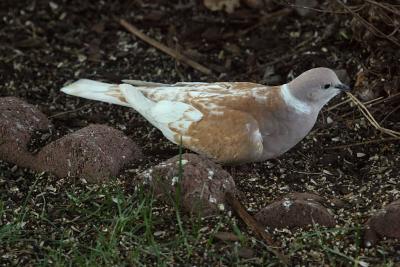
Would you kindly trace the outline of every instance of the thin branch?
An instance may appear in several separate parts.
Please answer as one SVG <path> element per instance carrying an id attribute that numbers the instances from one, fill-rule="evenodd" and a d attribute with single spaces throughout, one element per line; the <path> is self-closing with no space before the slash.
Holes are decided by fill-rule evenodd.
<path id="1" fill-rule="evenodd" d="M 384 142 L 395 141 L 400 141 L 400 137 L 393 137 L 391 138 L 386 138 L 382 139 L 370 140 L 362 142 L 355 143 L 343 145 L 337 146 L 332 147 L 324 148 L 324 150 L 330 150 L 343 149 L 356 146 L 360 146 L 370 144 L 380 143 Z"/>
<path id="2" fill-rule="evenodd" d="M 385 116 L 380 122 L 381 123 L 382 123 L 388 118 L 395 112 L 400 109 L 400 105 L 396 107 Z"/>
<path id="3" fill-rule="evenodd" d="M 331 107 L 330 107 L 325 111 L 329 111 L 328 112 L 341 106 L 349 102 L 351 102 L 351 99 L 347 99 L 343 101 Z"/>
<path id="4" fill-rule="evenodd" d="M 400 44 L 396 39 L 391 36 L 389 36 L 380 30 L 370 23 L 357 13 L 355 12 L 340 0 L 336 0 L 341 6 L 349 12 L 356 18 L 368 29 L 374 34 L 377 36 L 382 37 L 387 39 L 398 46 L 400 46 Z"/>
<path id="5" fill-rule="evenodd" d="M 170 48 L 150 37 L 146 35 L 134 26 L 125 20 L 120 18 L 119 22 L 125 29 L 134 35 L 152 46 L 165 53 L 169 55 L 175 59 L 185 64 L 190 66 L 198 71 L 207 75 L 211 75 L 212 71 L 208 68 L 200 64 L 180 53 Z"/>
<path id="6" fill-rule="evenodd" d="M 70 113 L 74 113 L 84 109 L 92 105 L 91 103 L 89 104 L 87 104 L 83 106 L 73 110 L 69 110 L 64 112 L 61 112 L 50 116 L 47 118 L 53 118 L 65 115 Z"/>
<path id="7" fill-rule="evenodd" d="M 396 9 L 392 7 L 394 6 L 388 6 L 382 3 L 377 2 L 372 0 L 366 0 L 366 2 L 367 2 L 374 5 L 381 7 L 381 8 L 386 10 L 387 11 L 395 14 L 400 16 L 400 12 Z"/>
<path id="8" fill-rule="evenodd" d="M 223 35 L 224 40 L 225 39 L 229 38 L 234 37 L 238 38 L 238 36 L 242 36 L 247 34 L 252 31 L 265 24 L 276 18 L 282 18 L 288 15 L 292 12 L 292 9 L 286 8 L 285 8 L 275 12 L 266 14 L 262 16 L 258 22 L 249 27 L 238 32 L 226 33 L 228 34 Z"/>
<path id="9" fill-rule="evenodd" d="M 246 210 L 236 197 L 231 194 L 232 193 L 227 192 L 225 196 L 227 201 L 232 208 L 249 228 L 257 235 L 265 241 L 268 246 L 275 246 L 274 242 L 271 235 L 266 232 L 264 227 L 259 224 Z M 282 254 L 278 251 L 269 247 L 268 249 L 278 257 L 283 263 L 288 264 L 289 262 L 288 257 Z"/>
<path id="10" fill-rule="evenodd" d="M 390 129 L 385 128 L 381 126 L 380 125 L 375 119 L 369 111 L 362 102 L 355 97 L 355 96 L 348 92 L 347 93 L 348 97 L 355 103 L 361 112 L 364 116 L 370 123 L 374 128 L 393 137 L 398 138 L 400 138 L 400 132 L 395 131 Z"/>

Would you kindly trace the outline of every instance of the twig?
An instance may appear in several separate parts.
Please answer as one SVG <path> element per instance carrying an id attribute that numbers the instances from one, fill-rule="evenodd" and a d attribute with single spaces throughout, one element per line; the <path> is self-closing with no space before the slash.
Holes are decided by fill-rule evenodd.
<path id="1" fill-rule="evenodd" d="M 347 93 L 347 94 L 357 106 L 361 112 L 365 117 L 371 124 L 374 128 L 393 137 L 400 138 L 400 132 L 395 131 L 390 129 L 385 128 L 381 126 L 380 125 L 375 119 L 369 111 L 362 102 L 355 97 L 355 96 L 348 92 Z"/>
<path id="2" fill-rule="evenodd" d="M 366 0 L 366 2 L 367 2 L 374 5 L 381 7 L 381 8 L 386 10 L 387 11 L 395 14 L 400 16 L 400 12 L 392 7 L 393 6 L 386 6 L 385 4 L 381 3 L 371 0 Z"/>
<path id="3" fill-rule="evenodd" d="M 379 97 L 365 102 L 362 104 L 369 108 L 377 105 L 382 103 L 386 103 L 392 101 L 394 98 L 399 97 L 400 97 L 400 93 L 395 93 L 397 94 L 394 94 L 385 98 L 383 97 Z M 353 113 L 353 111 L 351 111 L 346 113 L 345 113 L 339 116 L 340 118 L 344 118 Z M 329 109 L 328 110 L 329 112 Z"/>
<path id="4" fill-rule="evenodd" d="M 324 150 L 330 150 L 343 149 L 351 147 L 365 145 L 369 144 L 385 142 L 392 141 L 400 141 L 400 136 L 399 138 L 395 137 L 392 138 L 380 139 L 364 141 L 365 142 L 360 142 L 351 144 L 336 146 L 332 147 L 324 148 Z"/>
<path id="5" fill-rule="evenodd" d="M 381 102 L 383 102 L 381 101 L 389 98 L 379 97 L 365 102 L 362 103 L 366 106 L 371 107 Z M 343 105 L 352 101 L 350 98 L 347 99 L 333 106 L 328 108 L 326 111 L 328 112 L 333 110 Z M 353 111 L 345 113 L 341 115 L 340 114 L 340 118 L 344 118 L 349 115 L 353 113 Z"/>
<path id="6" fill-rule="evenodd" d="M 312 11 L 323 13 L 341 14 L 345 13 L 343 12 L 334 11 L 321 9 L 306 6 L 302 5 L 298 5 L 287 2 L 277 1 L 274 0 L 272 1 L 279 5 L 285 4 L 283 5 L 289 6 L 295 8 L 299 8 Z"/>
<path id="7" fill-rule="evenodd" d="M 131 33 L 152 46 L 169 55 L 175 59 L 190 66 L 195 69 L 207 75 L 211 75 L 212 71 L 206 67 L 196 62 L 182 54 L 174 50 L 155 40 L 146 35 L 134 26 L 125 20 L 120 18 L 119 22 L 123 27 Z"/>
<path id="8" fill-rule="evenodd" d="M 380 122 L 381 123 L 382 123 L 388 118 L 395 112 L 400 109 L 400 105 L 396 107 L 385 116 Z"/>
<path id="9" fill-rule="evenodd" d="M 263 227 L 248 213 L 238 199 L 229 192 L 227 192 L 225 196 L 227 201 L 232 208 L 249 228 L 257 235 L 265 241 L 268 246 L 274 247 L 275 245 L 271 235 L 267 233 Z M 269 247 L 268 249 L 278 257 L 284 264 L 289 264 L 289 260 L 288 257 L 282 254 L 278 251 Z"/>
<path id="10" fill-rule="evenodd" d="M 328 108 L 326 111 L 330 111 L 339 107 L 340 106 L 341 106 L 349 102 L 351 102 L 351 99 L 347 99 L 333 106 Z"/>
<path id="11" fill-rule="evenodd" d="M 386 34 L 380 30 L 370 23 L 357 13 L 355 12 L 340 0 L 336 0 L 341 6 L 349 12 L 356 18 L 368 29 L 375 35 L 379 37 L 383 37 L 387 39 L 398 46 L 400 46 L 400 43 L 394 38 L 393 37 Z"/>
<path id="12" fill-rule="evenodd" d="M 232 37 L 236 37 L 245 35 L 266 23 L 276 18 L 281 18 L 285 16 L 286 16 L 292 12 L 292 9 L 286 8 L 267 14 L 260 18 L 259 22 L 258 22 L 251 26 L 238 32 L 235 32 L 224 34 L 222 38 L 226 39 Z"/>
<path id="13" fill-rule="evenodd" d="M 363 103 L 366 105 L 368 104 L 369 106 L 373 106 L 379 104 L 383 102 L 388 102 L 390 100 L 391 102 L 393 98 L 400 97 L 400 93 L 396 93 L 396 94 L 391 95 L 385 98 L 378 99 L 378 97 L 376 100 L 377 101 L 372 104 L 370 104 L 370 103 L 375 100 L 373 100 Z"/>
<path id="14" fill-rule="evenodd" d="M 85 108 L 90 106 L 91 104 L 92 103 L 88 104 L 87 104 L 81 107 L 76 109 L 63 112 L 58 113 L 50 116 L 47 118 L 53 118 L 61 116 L 66 114 L 73 113 L 74 113 L 81 110 L 85 109 Z"/>

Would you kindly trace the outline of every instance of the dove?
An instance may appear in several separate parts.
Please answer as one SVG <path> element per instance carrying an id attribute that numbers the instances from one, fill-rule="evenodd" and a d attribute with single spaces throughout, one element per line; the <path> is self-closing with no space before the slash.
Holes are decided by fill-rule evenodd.
<path id="1" fill-rule="evenodd" d="M 248 82 L 217 82 L 213 83 L 193 82 L 180 82 L 173 84 L 168 84 L 130 80 L 122 80 L 122 84 L 112 84 L 85 79 L 81 79 L 66 86 L 60 90 L 66 94 L 133 108 L 155 127 L 160 130 L 169 141 L 210 158 L 220 163 L 228 165 L 262 161 L 282 155 L 303 139 L 312 129 L 323 106 L 342 91 L 351 90 L 348 86 L 340 82 L 334 71 L 328 68 L 314 68 L 303 73 L 288 83 L 278 86 L 269 86 Z"/>

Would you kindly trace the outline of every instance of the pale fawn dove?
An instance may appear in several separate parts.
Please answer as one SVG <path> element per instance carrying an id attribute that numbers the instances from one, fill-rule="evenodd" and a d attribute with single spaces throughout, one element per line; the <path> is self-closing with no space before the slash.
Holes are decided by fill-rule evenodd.
<path id="1" fill-rule="evenodd" d="M 307 135 L 314 125 L 320 110 L 327 102 L 341 91 L 349 90 L 349 87 L 341 83 L 333 70 L 326 68 L 315 68 L 305 72 L 290 82 L 280 86 L 267 86 L 259 84 L 246 82 L 220 82 L 212 83 L 190 82 L 182 82 L 174 84 L 166 84 L 129 80 L 123 80 L 123 84 L 111 84 L 84 79 L 79 80 L 61 89 L 64 93 L 89 99 L 126 106 L 133 108 L 163 133 L 166 138 L 177 145 L 181 144 L 187 148 L 224 164 L 237 164 L 261 161 L 279 156 L 294 146 Z"/>

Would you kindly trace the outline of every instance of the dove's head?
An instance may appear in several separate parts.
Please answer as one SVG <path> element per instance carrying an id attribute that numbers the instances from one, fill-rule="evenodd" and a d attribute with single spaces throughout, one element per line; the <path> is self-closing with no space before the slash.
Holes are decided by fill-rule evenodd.
<path id="1" fill-rule="evenodd" d="M 340 82 L 335 72 L 328 68 L 323 68 L 321 67 L 308 70 L 287 84 L 287 88 L 294 97 L 301 101 L 315 106 L 320 108 L 328 102 L 332 98 L 338 94 L 343 91 L 349 91 L 350 87 Z"/>

